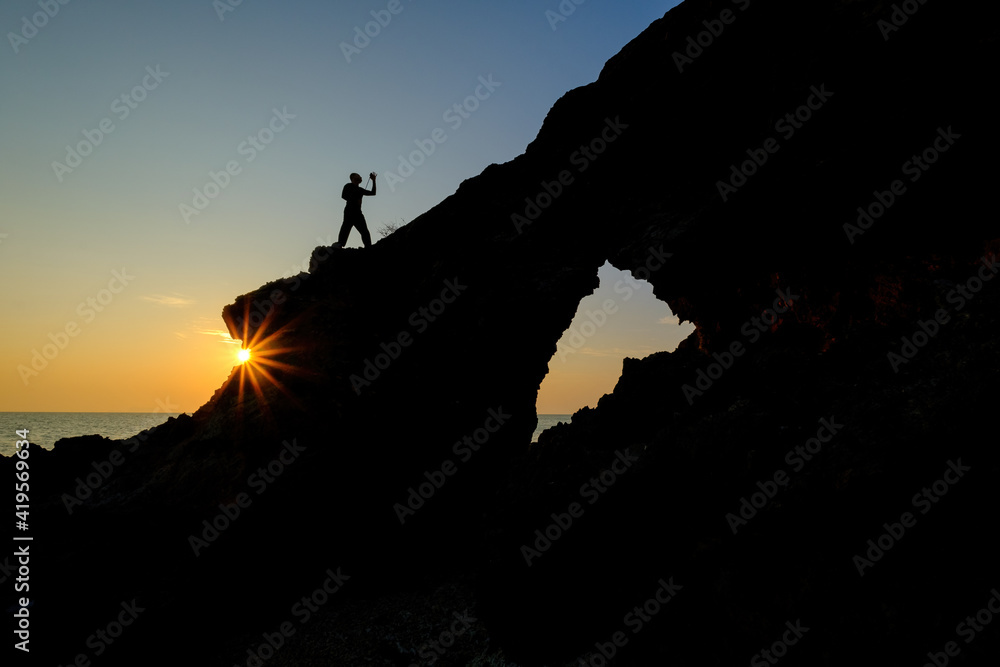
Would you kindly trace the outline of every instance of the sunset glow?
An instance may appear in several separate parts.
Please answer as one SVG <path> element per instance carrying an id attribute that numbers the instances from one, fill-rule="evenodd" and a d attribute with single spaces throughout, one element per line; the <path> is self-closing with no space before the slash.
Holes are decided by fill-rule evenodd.
<path id="1" fill-rule="evenodd" d="M 151 412 L 167 405 L 170 412 L 194 412 L 212 396 L 232 371 L 253 372 L 263 383 L 285 356 L 274 353 L 275 343 L 232 338 L 219 317 L 222 306 L 267 282 L 307 272 L 313 248 L 334 244 L 343 217 L 340 190 L 351 172 L 380 174 L 379 194 L 364 205 L 374 241 L 389 222 L 410 221 L 452 195 L 463 181 L 521 154 L 537 134 L 552 105 L 569 90 L 595 82 L 607 60 L 677 1 L 620 6 L 596 3 L 553 25 L 538 2 L 412 4 L 375 38 L 363 34 L 376 7 L 300 0 L 282 6 L 264 3 L 71 3 L 47 15 L 33 2 L 0 4 L 0 19 L 11 39 L 0 78 L 5 104 L 1 119 L 0 278 L 17 287 L 0 294 L 0 309 L 9 319 L 0 351 L 0 403 L 9 411 Z M 577 395 L 545 393 L 543 410 L 576 407 Z M 603 366 L 588 395 L 597 398 L 615 380 Z M 428 142 L 438 147 L 417 166 L 400 161 Z M 355 27 L 372 43 L 354 53 Z M 593 357 L 582 347 L 572 361 Z M 242 346 L 251 351 L 250 359 L 237 357 Z M 356 232 L 347 247 L 362 245 Z"/>

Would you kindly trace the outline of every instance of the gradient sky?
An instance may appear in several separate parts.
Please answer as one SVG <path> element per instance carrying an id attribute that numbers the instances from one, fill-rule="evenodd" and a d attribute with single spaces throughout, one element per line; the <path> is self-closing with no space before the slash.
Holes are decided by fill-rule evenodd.
<path id="1" fill-rule="evenodd" d="M 454 192 L 463 180 L 517 156 L 536 135 L 549 108 L 564 92 L 597 79 L 603 63 L 677 2 L 584 2 L 554 28 L 545 12 L 559 12 L 559 1 L 410 0 L 339 3 L 310 0 L 229 0 L 76 0 L 5 0 L 0 6 L 0 156 L 0 310 L 4 322 L 0 361 L 0 411 L 194 411 L 229 375 L 238 345 L 227 339 L 221 307 L 265 282 L 304 270 L 313 247 L 334 242 L 342 217 L 341 188 L 350 172 L 380 172 L 380 194 L 364 203 L 374 240 L 385 223 L 406 223 Z M 645 286 L 628 299 L 611 288 L 629 277 L 605 265 L 601 290 L 581 303 L 576 328 L 609 297 L 622 308 L 580 346 L 562 342 L 539 395 L 539 413 L 569 413 L 612 391 L 623 358 L 672 348 L 688 333 Z M 390 185 L 387 175 L 437 127 L 448 137 L 413 174 Z M 461 124 L 444 112 L 474 93 L 482 77 L 499 85 Z M 194 188 L 202 189 L 229 164 L 235 173 L 198 214 L 182 213 L 181 203 L 196 211 Z M 391 20 L 357 52 L 343 53 L 374 13 Z M 18 367 L 32 368 L 33 351 L 50 354 L 45 367 L 25 379 Z M 84 141 L 79 162 L 66 151 Z M 267 145 L 246 142 L 263 130 Z M 44 7 L 59 8 L 53 17 L 42 15 Z M 361 245 L 356 231 L 347 245 Z"/>

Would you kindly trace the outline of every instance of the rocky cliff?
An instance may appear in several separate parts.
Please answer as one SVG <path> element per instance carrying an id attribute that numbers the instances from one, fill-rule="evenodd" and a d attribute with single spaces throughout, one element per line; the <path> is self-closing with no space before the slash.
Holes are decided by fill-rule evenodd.
<path id="1" fill-rule="evenodd" d="M 247 664 L 247 652 L 286 621 L 299 628 L 295 602 L 340 572 L 324 623 L 305 626 L 267 664 L 361 664 L 336 641 L 375 645 L 368 664 L 408 664 L 416 659 L 377 617 L 367 626 L 377 639 L 342 639 L 348 619 L 334 610 L 404 590 L 429 599 L 439 582 L 467 575 L 481 632 L 519 664 L 721 664 L 749 660 L 806 664 L 919 663 L 951 641 L 970 665 L 998 652 L 995 628 L 960 635 L 959 622 L 983 608 L 1000 581 L 993 546 L 997 332 L 996 230 L 991 207 L 997 138 L 991 81 L 997 50 L 996 7 L 989 3 L 751 0 L 688 0 L 654 23 L 607 63 L 598 80 L 559 99 L 524 154 L 462 183 L 456 193 L 366 251 L 316 248 L 309 273 L 263 285 L 223 309 L 229 331 L 254 349 L 255 363 L 234 373 L 201 409 L 129 442 L 70 440 L 36 456 L 40 522 L 36 626 L 64 629 L 39 651 L 68 665 L 96 626 L 133 598 L 147 610 L 101 661 L 131 663 L 187 655 L 200 664 Z M 614 392 L 530 446 L 538 387 L 581 299 L 597 288 L 597 268 L 607 261 L 653 283 L 656 295 L 698 330 L 677 350 L 626 361 Z M 75 489 L 101 467 L 96 489 Z M 454 652 L 437 664 L 468 664 Z"/>

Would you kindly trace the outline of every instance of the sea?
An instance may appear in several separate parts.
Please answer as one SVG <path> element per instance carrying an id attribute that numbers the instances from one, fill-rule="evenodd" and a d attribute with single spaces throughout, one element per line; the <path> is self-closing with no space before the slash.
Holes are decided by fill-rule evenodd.
<path id="1" fill-rule="evenodd" d="M 27 428 L 29 442 L 45 449 L 51 449 L 57 440 L 68 437 L 96 434 L 114 439 L 128 438 L 146 429 L 162 424 L 170 417 L 178 415 L 167 413 L 144 413 L 36 412 L 0 412 L 0 454 L 10 456 L 16 452 L 16 441 L 21 439 L 16 432 Z"/>
<path id="2" fill-rule="evenodd" d="M 537 414 L 537 424 L 532 439 L 532 443 L 537 442 L 539 435 L 545 430 L 563 422 L 568 423 L 571 421 L 572 415 L 568 414 Z"/>
<path id="3" fill-rule="evenodd" d="M 165 413 L 109 413 L 59 412 L 55 413 L 37 412 L 0 412 L 0 454 L 11 457 L 16 451 L 16 441 L 21 439 L 16 432 L 22 429 L 28 429 L 28 440 L 33 444 L 49 450 L 61 438 L 95 434 L 114 439 L 126 439 L 144 430 L 163 423 L 170 417 L 178 415 Z M 536 442 L 541 432 L 561 422 L 570 422 L 571 414 L 540 414 L 531 442 Z"/>

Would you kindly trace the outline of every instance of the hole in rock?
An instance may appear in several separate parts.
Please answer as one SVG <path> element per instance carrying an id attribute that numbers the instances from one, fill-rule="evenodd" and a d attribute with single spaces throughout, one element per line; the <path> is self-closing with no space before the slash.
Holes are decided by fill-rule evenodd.
<path id="1" fill-rule="evenodd" d="M 561 421 L 569 423 L 572 413 L 585 406 L 596 407 L 598 401 L 604 394 L 611 393 L 621 374 L 624 357 L 641 358 L 658 351 L 671 351 L 695 329 L 690 321 L 678 326 L 678 320 L 666 304 L 655 297 L 651 283 L 633 277 L 630 272 L 616 269 L 606 261 L 598 271 L 600 284 L 593 294 L 582 299 L 572 322 L 558 342 L 556 352 L 549 361 L 548 372 L 540 386 L 536 402 L 538 422 L 531 442 L 536 442 L 541 432 Z"/>

